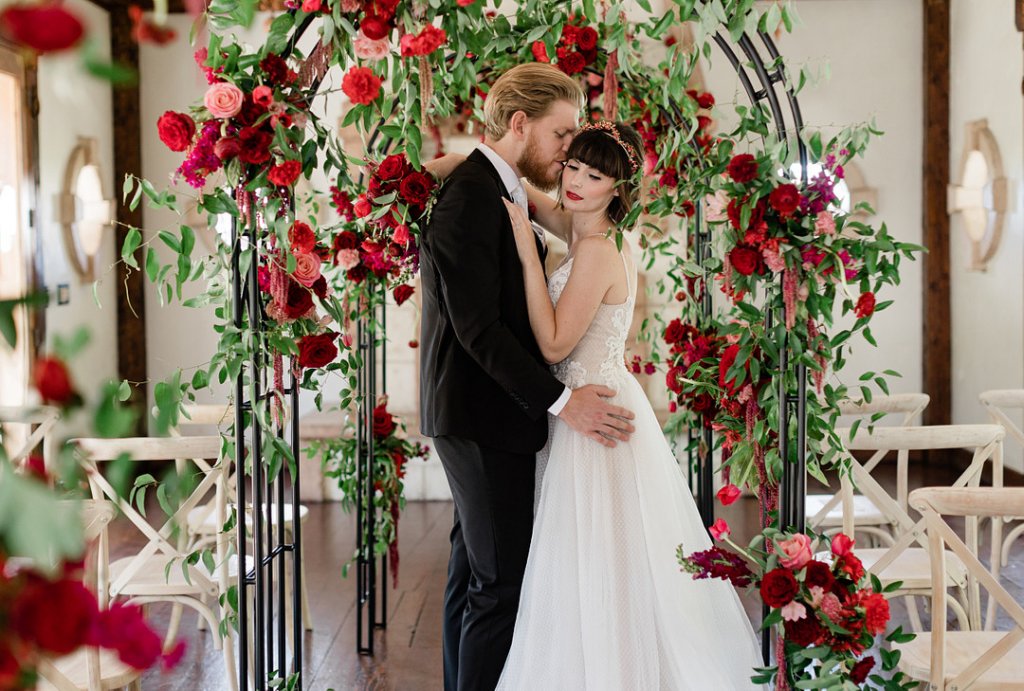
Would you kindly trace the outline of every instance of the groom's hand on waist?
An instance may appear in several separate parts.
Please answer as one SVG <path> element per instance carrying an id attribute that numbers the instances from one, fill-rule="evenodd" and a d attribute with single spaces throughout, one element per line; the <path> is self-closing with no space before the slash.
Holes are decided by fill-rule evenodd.
<path id="1" fill-rule="evenodd" d="M 618 441 L 628 441 L 635 429 L 629 421 L 634 419 L 634 414 L 629 410 L 609 403 L 603 399 L 614 397 L 617 392 L 607 387 L 596 385 L 587 385 L 573 391 L 568 401 L 558 416 L 576 431 L 609 448 L 615 447 Z"/>

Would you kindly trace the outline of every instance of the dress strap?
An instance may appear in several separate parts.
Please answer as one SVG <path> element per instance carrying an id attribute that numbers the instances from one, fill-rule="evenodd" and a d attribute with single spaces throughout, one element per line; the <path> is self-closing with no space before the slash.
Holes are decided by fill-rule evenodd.
<path id="1" fill-rule="evenodd" d="M 629 264 L 626 259 L 626 254 L 629 248 L 629 246 L 624 242 L 621 249 L 618 250 L 623 263 L 627 290 L 627 299 L 631 299 L 634 297 L 633 293 L 633 289 L 630 278 L 630 269 Z"/>

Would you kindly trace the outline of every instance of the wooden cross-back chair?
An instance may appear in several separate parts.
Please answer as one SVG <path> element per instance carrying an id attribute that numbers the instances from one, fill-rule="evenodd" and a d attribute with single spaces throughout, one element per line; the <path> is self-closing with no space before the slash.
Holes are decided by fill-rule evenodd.
<path id="1" fill-rule="evenodd" d="M 1024 389 L 992 390 L 984 392 L 979 395 L 980 400 L 994 422 L 1004 427 L 1008 436 L 1024 450 L 1024 430 L 1008 416 L 1007 410 L 1024 411 Z M 1001 566 L 1007 566 L 1013 545 L 1024 533 L 1024 506 L 1021 506 L 1019 512 L 1014 516 L 1010 516 L 999 519 L 1005 523 L 1018 523 L 1007 532 L 1001 547 Z M 1002 475 L 994 479 L 993 485 L 1002 486 Z"/>
<path id="2" fill-rule="evenodd" d="M 861 493 L 853 493 L 852 498 L 846 495 L 846 501 L 852 501 L 852 506 L 843 507 L 844 495 L 841 489 L 833 494 L 812 494 L 807 496 L 806 503 L 807 524 L 820 533 L 831 535 L 842 530 L 844 511 L 853 511 L 856 519 L 857 537 L 868 536 L 873 544 L 891 545 L 893 541 L 893 523 L 869 498 Z M 873 425 L 869 417 L 879 414 L 899 416 L 898 424 L 904 427 L 913 425 L 930 401 L 929 395 L 921 393 L 874 396 L 870 403 L 862 400 L 848 400 L 840 402 L 840 413 L 845 416 L 863 416 L 862 426 Z M 885 450 L 878 450 L 863 465 L 866 472 L 871 473 L 886 456 Z M 906 467 L 897 467 L 897 477 L 905 477 Z M 897 464 L 905 461 L 904 457 L 898 457 Z"/>
<path id="3" fill-rule="evenodd" d="M 913 641 L 894 645 L 901 652 L 898 667 L 910 677 L 925 681 L 928 688 L 937 691 L 971 690 L 976 691 L 1004 691 L 1024 689 L 1024 608 L 1001 584 L 997 576 L 980 561 L 976 549 L 962 541 L 943 516 L 962 517 L 969 521 L 987 517 L 998 523 L 1001 518 L 1018 515 L 1024 503 L 1024 488 L 929 488 L 916 489 L 910 496 L 911 506 L 922 514 L 930 549 L 933 578 L 933 615 L 929 632 L 919 633 Z M 938 584 L 946 564 L 939 556 L 948 550 L 955 554 L 970 575 L 1006 613 L 1011 627 L 1006 631 L 948 630 L 946 618 L 937 614 L 945 611 L 946 590 Z M 990 564 L 998 566 L 1001 545 L 994 542 L 991 546 Z"/>
<path id="4" fill-rule="evenodd" d="M 206 603 L 217 603 L 226 595 L 237 574 L 237 563 L 230 559 L 228 535 L 220 533 L 215 541 L 214 562 L 212 571 L 201 563 L 194 565 L 187 564 L 188 548 L 183 549 L 175 534 L 186 525 L 188 513 L 202 501 L 213 501 L 215 508 L 215 518 L 221 526 L 227 521 L 226 481 L 230 464 L 222 456 L 222 439 L 218 436 L 101 439 L 83 438 L 73 440 L 77 454 L 86 472 L 94 498 L 108 498 L 147 541 L 136 554 L 116 560 L 110 566 L 110 597 L 122 597 L 138 604 L 164 602 L 188 607 L 196 611 L 213 632 L 220 632 L 218 613 Z M 199 483 L 162 525 L 155 527 L 113 487 L 100 471 L 101 464 L 128 457 L 132 462 L 187 459 L 197 467 Z M 226 626 L 224 639 L 215 633 L 214 646 L 222 650 L 229 689 L 236 689 L 232 626 Z M 177 628 L 168 633 L 165 648 L 170 647 Z"/>
<path id="5" fill-rule="evenodd" d="M 52 462 L 53 450 L 53 430 L 60 417 L 60 409 L 49 406 L 39 406 L 35 407 L 0 407 L 0 426 L 16 425 L 28 427 L 28 436 L 20 445 L 17 450 L 11 451 L 10 460 L 15 467 L 21 466 L 31 454 L 32 450 L 41 445 L 43 452 L 43 458 L 48 468 Z"/>
<path id="6" fill-rule="evenodd" d="M 841 478 L 844 505 L 849 507 L 854 485 L 878 507 L 896 528 L 892 545 L 878 548 L 858 549 L 857 553 L 867 569 L 886 584 L 898 581 L 903 585 L 892 594 L 906 596 L 911 625 L 917 631 L 921 631 L 921 620 L 914 600 L 915 596 L 930 597 L 933 585 L 927 543 L 924 538 L 923 519 L 914 519 L 909 515 L 907 471 L 910 451 L 969 450 L 973 452 L 970 464 L 953 483 L 953 487 L 978 486 L 986 463 L 1001 469 L 1004 430 L 996 425 L 947 425 L 919 427 L 877 427 L 872 430 L 858 429 L 851 438 L 849 429 L 839 429 L 837 433 L 848 451 L 896 452 L 901 475 L 898 479 L 896 497 L 891 496 L 861 463 L 849 454 L 850 474 Z M 981 628 L 980 607 L 976 584 L 971 583 L 966 570 L 955 554 L 947 552 L 943 586 L 955 590 L 957 598 L 948 602 L 964 627 Z M 975 550 L 978 543 L 978 524 L 976 519 L 967 520 L 965 532 L 967 541 Z M 844 514 L 843 532 L 852 536 L 856 530 L 856 514 L 847 510 Z M 998 529 L 993 527 L 993 539 L 997 538 Z"/>

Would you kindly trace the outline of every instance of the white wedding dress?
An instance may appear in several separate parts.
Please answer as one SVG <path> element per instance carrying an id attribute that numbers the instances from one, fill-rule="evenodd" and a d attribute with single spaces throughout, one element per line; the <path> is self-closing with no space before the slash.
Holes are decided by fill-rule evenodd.
<path id="1" fill-rule="evenodd" d="M 750 681 L 754 666 L 762 665 L 758 642 L 733 586 L 721 580 L 693 580 L 676 562 L 676 548 L 680 543 L 688 553 L 712 546 L 690 492 L 643 389 L 625 368 L 624 352 L 635 301 L 635 272 L 623 255 L 630 295 L 623 304 L 602 305 L 580 342 L 566 360 L 552 367 L 556 377 L 572 389 L 587 384 L 602 384 L 619 392 L 611 401 L 634 412 L 636 430 L 630 441 L 609 449 L 581 435 L 556 418 L 550 418 L 549 441 L 538 457 L 539 500 L 512 645 L 497 689 L 503 690 L 628 691 L 682 690 L 727 691 L 756 688 Z M 550 275 L 549 294 L 556 305 L 572 271 L 571 257 Z"/>

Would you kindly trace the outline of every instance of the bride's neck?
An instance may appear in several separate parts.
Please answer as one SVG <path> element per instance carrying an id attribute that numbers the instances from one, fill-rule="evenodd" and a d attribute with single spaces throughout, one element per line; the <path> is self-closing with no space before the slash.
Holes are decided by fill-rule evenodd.
<path id="1" fill-rule="evenodd" d="M 573 243 L 592 235 L 606 235 L 614 225 L 604 210 L 599 211 L 586 213 L 578 212 L 573 213 L 572 220 L 572 227 L 571 236 Z"/>

